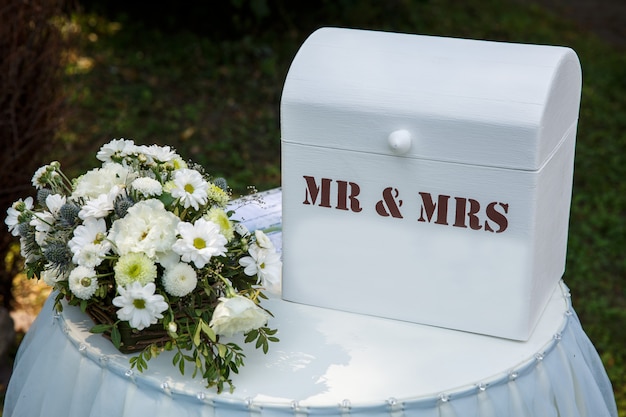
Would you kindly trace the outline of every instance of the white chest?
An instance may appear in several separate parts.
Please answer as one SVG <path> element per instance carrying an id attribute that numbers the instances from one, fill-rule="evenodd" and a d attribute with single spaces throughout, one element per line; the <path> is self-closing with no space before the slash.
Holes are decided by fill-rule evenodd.
<path id="1" fill-rule="evenodd" d="M 576 129 L 581 87 L 580 65 L 574 52 L 569 48 L 478 41 L 342 29 L 325 28 L 314 33 L 300 49 L 287 75 L 281 104 L 283 207 L 283 298 L 296 302 L 522 340 L 527 339 L 556 284 L 564 272 Z"/>

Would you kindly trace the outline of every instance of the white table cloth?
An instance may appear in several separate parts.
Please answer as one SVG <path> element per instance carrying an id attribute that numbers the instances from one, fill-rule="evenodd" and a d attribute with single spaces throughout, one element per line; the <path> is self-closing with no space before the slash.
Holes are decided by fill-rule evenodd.
<path id="1" fill-rule="evenodd" d="M 130 369 L 127 355 L 120 354 L 103 336 L 88 333 L 93 322 L 77 308 L 66 308 L 62 314 L 54 314 L 50 298 L 21 344 L 5 400 L 4 417 L 94 417 L 289 416 L 328 416 L 501 417 L 505 416 L 534 417 L 618 417 L 611 385 L 598 355 L 573 311 L 568 288 L 560 282 L 530 340 L 521 342 L 290 303 L 272 297 L 265 304 L 276 316 L 270 325 L 279 329 L 280 342 L 272 345 L 267 356 L 245 344 L 246 364 L 234 378 L 235 392 L 219 394 L 205 387 L 202 380 L 180 375 L 168 352 L 149 362 L 148 370 L 142 373 Z"/>

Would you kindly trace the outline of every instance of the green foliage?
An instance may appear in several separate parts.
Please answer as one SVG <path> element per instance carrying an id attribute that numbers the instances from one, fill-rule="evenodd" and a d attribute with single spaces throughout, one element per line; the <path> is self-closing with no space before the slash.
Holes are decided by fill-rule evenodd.
<path id="1" fill-rule="evenodd" d="M 93 161 L 82 161 L 87 153 L 93 154 L 100 145 L 115 137 L 154 138 L 153 142 L 172 145 L 183 154 L 190 155 L 215 175 L 229 177 L 229 183 L 237 193 L 244 194 L 247 185 L 254 184 L 261 190 L 280 185 L 280 153 L 279 108 L 281 90 L 288 67 L 302 41 L 317 27 L 331 25 L 411 33 L 569 46 L 580 56 L 584 79 L 575 164 L 575 183 L 572 204 L 568 253 L 565 280 L 572 290 L 574 305 L 584 327 L 603 359 L 621 407 L 626 409 L 626 334 L 622 329 L 626 316 L 626 261 L 623 252 L 626 247 L 626 79 L 626 54 L 610 46 L 563 18 L 536 6 L 493 0 L 477 2 L 456 2 L 448 0 L 377 2 L 373 0 L 346 0 L 342 1 L 322 1 L 314 13 L 299 13 L 291 8 L 282 14 L 273 8 L 267 17 L 260 12 L 258 20 L 271 19 L 279 14 L 283 17 L 275 32 L 270 24 L 246 26 L 252 31 L 237 38 L 204 37 L 182 30 L 165 33 L 132 20 L 103 18 L 96 15 L 75 15 L 72 26 L 80 42 L 67 69 L 66 86 L 74 113 L 67 118 L 60 137 L 64 146 L 58 159 L 80 171 Z M 180 353 L 177 364 L 198 359 Z M 254 340 L 270 339 L 271 335 L 261 336 L 261 331 Z"/>

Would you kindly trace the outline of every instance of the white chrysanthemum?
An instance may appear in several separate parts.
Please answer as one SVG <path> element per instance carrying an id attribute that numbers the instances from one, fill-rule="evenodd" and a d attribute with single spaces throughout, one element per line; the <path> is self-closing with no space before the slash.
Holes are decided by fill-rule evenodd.
<path id="1" fill-rule="evenodd" d="M 116 199 L 124 190 L 115 184 L 108 193 L 99 195 L 95 198 L 89 199 L 81 208 L 78 214 L 78 218 L 85 219 L 90 217 L 99 218 L 103 218 L 105 217 L 114 210 L 114 203 Z"/>
<path id="2" fill-rule="evenodd" d="M 97 159 L 104 162 L 112 162 L 114 158 L 122 158 L 129 155 L 135 153 L 137 148 L 133 140 L 115 139 L 102 146 L 96 155 Z"/>
<path id="3" fill-rule="evenodd" d="M 72 194 L 72 199 L 76 200 L 79 198 L 91 199 L 96 198 L 102 194 L 109 194 L 115 185 L 119 187 L 123 190 L 132 180 L 136 178 L 137 174 L 131 171 L 129 168 L 117 163 L 105 163 L 102 168 L 92 169 L 77 179 L 74 191 Z"/>
<path id="4" fill-rule="evenodd" d="M 151 162 L 158 162 L 162 163 L 169 162 L 173 160 L 178 157 L 177 153 L 169 146 L 160 146 L 155 144 L 155 145 L 146 146 L 141 149 L 147 158 L 148 157 Z"/>
<path id="5" fill-rule="evenodd" d="M 170 162 L 176 171 L 177 170 L 184 169 L 188 168 L 188 165 L 186 161 L 179 156 L 177 156 L 171 161 Z"/>
<path id="6" fill-rule="evenodd" d="M 33 206 L 33 198 L 28 196 L 25 200 L 20 199 L 12 204 L 12 206 L 7 209 L 7 216 L 5 219 L 5 223 L 13 236 L 19 236 L 18 224 L 19 226 L 19 217 L 22 212 L 26 210 L 32 210 Z"/>
<path id="7" fill-rule="evenodd" d="M 141 177 L 134 180 L 131 184 L 131 188 L 138 192 L 146 197 L 159 196 L 162 194 L 163 188 L 159 181 L 152 178 L 146 177 Z"/>
<path id="8" fill-rule="evenodd" d="M 249 276 L 257 275 L 260 281 L 262 286 L 272 293 L 280 293 L 282 274 L 282 262 L 278 253 L 272 249 L 266 249 L 259 247 L 256 243 L 249 246 L 249 252 L 251 256 L 244 257 L 239 260 L 240 265 L 244 267 L 244 273 Z"/>
<path id="9" fill-rule="evenodd" d="M 161 253 L 169 252 L 176 241 L 176 227 L 180 220 L 176 215 L 167 211 L 161 201 L 154 199 L 141 201 L 129 208 L 125 217 L 117 220 L 112 224 L 108 237 L 114 244 L 116 252 L 121 256 L 132 252 L 143 252 L 153 260 Z"/>
<path id="10" fill-rule="evenodd" d="M 209 261 L 211 257 L 225 254 L 226 250 L 225 246 L 227 242 L 226 238 L 221 234 L 219 226 L 213 222 L 200 218 L 193 224 L 186 222 L 180 222 L 177 228 L 177 232 L 181 236 L 172 247 L 175 252 L 179 254 L 184 262 L 193 262 L 197 268 L 203 268 Z"/>
<path id="11" fill-rule="evenodd" d="M 209 185 L 198 171 L 190 169 L 181 169 L 174 172 L 173 187 L 170 192 L 173 197 L 179 200 L 183 207 L 187 208 L 191 206 L 196 210 L 198 210 L 200 205 L 205 205 L 207 202 L 207 193 Z"/>
<path id="12" fill-rule="evenodd" d="M 68 279 L 71 292 L 78 298 L 86 300 L 90 299 L 94 294 L 97 288 L 98 282 L 94 268 L 89 268 L 82 266 L 78 266 L 71 271 Z"/>
<path id="13" fill-rule="evenodd" d="M 120 308 L 117 312 L 117 317 L 121 320 L 128 321 L 131 327 L 140 330 L 157 323 L 158 319 L 163 318 L 162 312 L 168 309 L 168 305 L 160 294 L 155 294 L 156 287 L 154 283 L 149 283 L 144 286 L 137 282 L 133 282 L 126 287 L 118 286 L 117 290 L 119 295 L 112 300 L 112 304 Z"/>
<path id="14" fill-rule="evenodd" d="M 61 207 L 66 203 L 66 197 L 62 195 L 58 194 L 52 194 L 47 196 L 45 201 L 47 209 L 52 215 L 57 216 Z"/>
<path id="15" fill-rule="evenodd" d="M 129 253 L 120 257 L 114 266 L 115 280 L 117 285 L 126 286 L 131 283 L 136 282 L 140 283 L 142 286 L 154 281 L 157 275 L 157 268 L 154 262 L 143 253 Z"/>
<path id="16" fill-rule="evenodd" d="M 107 253 L 110 249 L 110 244 L 106 243 L 89 243 L 81 247 L 79 251 L 73 254 L 72 260 L 75 264 L 87 267 L 94 268 L 100 265 L 104 259 Z"/>
<path id="17" fill-rule="evenodd" d="M 216 307 L 209 325 L 218 335 L 231 336 L 237 333 L 245 333 L 251 330 L 256 329 L 265 325 L 269 318 L 269 314 L 262 309 L 249 299 L 240 295 L 229 298 L 220 298 L 220 302 Z"/>
<path id="18" fill-rule="evenodd" d="M 170 294 L 174 296 L 182 297 L 190 293 L 196 288 L 197 282 L 197 273 L 188 263 L 180 263 L 170 268 L 166 269 L 162 279 L 165 290 Z"/>
<path id="19" fill-rule="evenodd" d="M 230 199 L 230 195 L 221 188 L 216 185 L 211 183 L 209 186 L 207 193 L 209 199 L 216 204 L 221 207 L 226 207 Z"/>
<path id="20" fill-rule="evenodd" d="M 217 224 L 220 228 L 221 233 L 226 237 L 227 241 L 233 240 L 235 231 L 232 223 L 227 214 L 223 209 L 216 207 L 210 209 L 205 218 Z"/>
<path id="21" fill-rule="evenodd" d="M 88 248 L 90 244 L 100 245 L 100 248 L 96 250 L 96 252 L 106 254 L 111 247 L 109 242 L 106 239 L 106 223 L 104 219 L 98 219 L 91 217 L 85 220 L 82 225 L 79 225 L 74 231 L 74 235 L 68 242 L 68 246 L 73 254 L 73 262 L 80 264 L 79 262 L 83 248 Z"/>

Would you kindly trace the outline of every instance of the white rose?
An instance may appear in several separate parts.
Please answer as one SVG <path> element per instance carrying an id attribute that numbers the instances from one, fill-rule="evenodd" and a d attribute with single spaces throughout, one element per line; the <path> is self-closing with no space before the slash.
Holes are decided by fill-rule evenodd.
<path id="1" fill-rule="evenodd" d="M 263 231 L 259 230 L 255 230 L 255 236 L 257 245 L 261 248 L 266 249 L 274 249 L 274 245 L 273 244 L 269 238 Z"/>
<path id="2" fill-rule="evenodd" d="M 237 333 L 245 333 L 251 330 L 264 326 L 267 322 L 269 318 L 268 314 L 251 300 L 243 296 L 237 295 L 230 298 L 220 298 L 220 302 L 213 313 L 213 317 L 209 325 L 212 327 L 216 334 L 226 336 L 231 336 Z"/>

